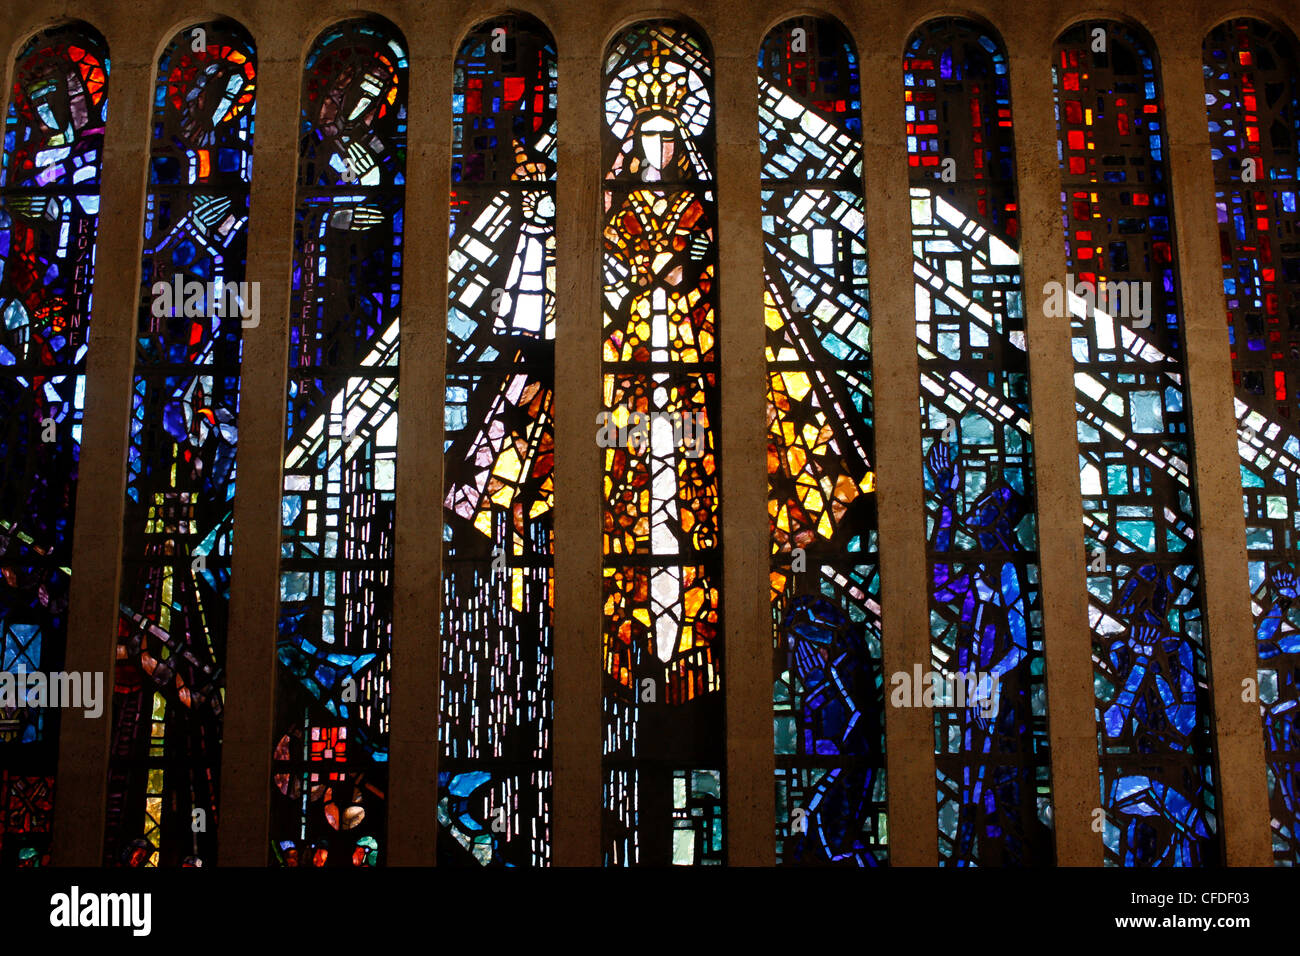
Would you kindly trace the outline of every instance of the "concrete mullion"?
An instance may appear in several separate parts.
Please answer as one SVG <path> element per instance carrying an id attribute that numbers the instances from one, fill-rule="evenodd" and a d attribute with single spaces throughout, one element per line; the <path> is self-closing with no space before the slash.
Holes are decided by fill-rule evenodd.
<path id="1" fill-rule="evenodd" d="M 261 287 L 260 322 L 244 329 L 240 377 L 240 406 L 229 620 L 227 642 L 218 853 L 222 865 L 264 866 L 268 861 L 271 805 L 271 757 L 273 745 L 281 526 L 280 513 L 286 393 L 287 332 L 294 246 L 295 187 L 297 176 L 299 94 L 303 43 L 297 36 L 265 31 L 258 37 L 258 88 L 246 279 Z"/>
<path id="2" fill-rule="evenodd" d="M 440 705 L 442 538 L 443 441 L 446 362 L 447 262 L 449 239 L 450 147 L 453 55 L 452 14 L 441 5 L 423 8 L 405 32 L 411 48 L 407 178 L 400 364 L 391 729 L 389 860 L 393 865 L 428 865 L 436 862 L 438 742 Z"/>
<path id="3" fill-rule="evenodd" d="M 601 715 L 602 701 L 602 539 L 603 463 L 594 435 L 601 394 L 602 295 L 601 284 L 603 216 L 601 198 L 603 179 L 600 146 L 603 123 L 601 37 L 592 29 L 590 11 L 569 11 L 549 24 L 556 38 L 558 55 L 559 149 L 557 179 L 557 320 L 555 390 L 555 545 L 553 799 L 553 863 L 565 866 L 596 866 L 601 864 L 602 774 Z"/>
<path id="4" fill-rule="evenodd" d="M 1039 24 L 1026 23 L 1008 33 L 1013 118 L 1016 134 L 1022 258 L 1036 476 L 1052 799 L 1058 865 L 1100 866 L 1104 849 L 1099 833 L 1093 831 L 1094 812 L 1100 805 L 1099 766 L 1082 513 L 1070 321 L 1045 316 L 1043 288 L 1047 282 L 1065 282 L 1066 267 L 1060 208 L 1060 174 L 1056 152 L 1057 137 L 1051 67 L 1052 36 Z"/>
<path id="5" fill-rule="evenodd" d="M 920 420 L 920 393 L 911 251 L 909 179 L 905 135 L 902 53 L 907 26 L 899 12 L 849 24 L 860 50 L 865 162 L 865 196 L 872 309 L 872 345 L 882 622 L 883 666 L 888 694 L 890 673 L 913 673 L 914 664 L 928 672 L 931 652 Z M 938 858 L 933 709 L 887 706 L 885 721 L 890 860 L 894 866 L 934 866 Z"/>
<path id="6" fill-rule="evenodd" d="M 718 326 L 721 367 L 722 421 L 720 427 L 724 614 L 725 635 L 723 677 L 726 712 L 727 758 L 725 781 L 727 858 L 729 865 L 773 865 L 775 822 L 771 620 L 769 570 L 771 545 L 767 504 L 766 418 L 767 388 L 763 295 L 764 241 L 761 220 L 756 74 L 758 38 L 735 30 L 725 50 L 719 49 L 715 64 L 715 114 L 718 132 L 717 161 Z"/>

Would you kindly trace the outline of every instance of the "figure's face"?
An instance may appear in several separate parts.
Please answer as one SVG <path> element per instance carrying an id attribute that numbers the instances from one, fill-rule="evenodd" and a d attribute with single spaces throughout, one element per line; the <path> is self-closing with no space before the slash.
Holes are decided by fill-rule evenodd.
<path id="1" fill-rule="evenodd" d="M 676 151 L 676 142 L 677 136 L 675 124 L 665 116 L 656 115 L 649 118 L 642 123 L 637 135 L 639 153 L 649 169 L 660 174 L 672 164 Z"/>
<path id="2" fill-rule="evenodd" d="M 54 135 L 52 139 L 56 138 L 58 134 L 69 133 L 67 111 L 61 107 L 57 78 L 52 68 L 44 71 L 28 85 L 27 94 L 34 109 L 41 121 Z"/>

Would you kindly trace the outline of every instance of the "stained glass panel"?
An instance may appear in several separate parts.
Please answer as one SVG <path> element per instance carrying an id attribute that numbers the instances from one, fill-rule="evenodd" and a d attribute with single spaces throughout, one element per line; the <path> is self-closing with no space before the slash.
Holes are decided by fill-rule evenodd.
<path id="1" fill-rule="evenodd" d="M 1050 864 L 1053 858 L 1035 485 L 1008 63 L 1000 42 L 971 20 L 933 20 L 912 35 L 904 57 L 905 106 L 911 189 L 912 231 L 928 550 L 931 651 L 929 670 L 938 684 L 934 725 L 937 778 L 940 863 L 959 866 Z"/>
<path id="2" fill-rule="evenodd" d="M 1297 422 L 1297 401 L 1300 397 L 1300 213 L 1296 212 L 1300 180 L 1300 65 L 1294 39 L 1256 20 L 1240 19 L 1221 24 L 1204 42 L 1205 95 L 1216 189 L 1215 201 L 1223 266 L 1222 280 L 1229 330 L 1253 611 L 1258 655 L 1258 690 L 1265 739 L 1274 860 L 1277 865 L 1300 865 L 1300 727 L 1295 713 L 1300 701 L 1300 526 L 1300 426 Z"/>
<path id="3" fill-rule="evenodd" d="M 68 25 L 37 35 L 25 44 L 16 60 L 5 127 L 3 177 L 0 181 L 0 372 L 0 461 L 5 462 L 0 484 L 0 672 L 52 673 L 64 668 L 72 541 L 84 406 L 85 369 L 91 312 L 109 66 L 105 42 L 88 28 Z M 48 864 L 61 711 L 32 705 L 36 691 L 15 689 L 15 700 L 0 703 L 0 868 Z"/>
<path id="4" fill-rule="evenodd" d="M 467 36 L 456 59 L 453 95 L 453 138 L 446 395 L 443 608 L 438 799 L 439 865 L 547 865 L 550 859 L 553 607 L 553 402 L 555 359 L 555 186 L 557 143 L 557 65 L 555 45 L 547 29 L 530 17 L 512 16 L 483 22 Z"/>
<path id="5" fill-rule="evenodd" d="M 721 536 L 717 423 L 720 419 L 716 316 L 716 201 L 713 185 L 714 146 L 711 60 L 702 39 L 677 23 L 653 20 L 630 27 L 611 44 L 604 61 L 604 281 L 603 409 L 595 428 L 604 463 L 604 592 L 603 619 L 604 703 L 604 856 L 608 865 L 718 864 L 724 861 Z"/>
<path id="6" fill-rule="evenodd" d="M 384 861 L 387 806 L 396 450 L 398 422 L 398 354 L 406 149 L 407 57 L 398 31 L 381 21 L 351 20 L 329 27 L 316 41 L 304 65 L 293 277 L 290 303 L 287 418 L 281 509 L 282 531 L 273 789 L 272 852 L 277 863 L 301 866 L 367 866 Z"/>
<path id="7" fill-rule="evenodd" d="M 884 688 L 881 651 L 867 254 L 862 181 L 861 106 L 857 56 L 844 30 L 832 20 L 798 16 L 779 25 L 767 35 L 758 56 L 759 141 L 762 157 L 762 207 L 765 253 L 765 301 L 771 597 L 773 635 L 777 858 L 781 864 L 877 866 L 888 861 L 884 755 Z"/>
<path id="8" fill-rule="evenodd" d="M 105 862 L 109 865 L 150 866 L 215 862 L 216 821 L 228 611 L 242 327 L 257 323 L 258 290 L 244 281 L 255 96 L 255 53 L 246 31 L 230 21 L 212 21 L 182 30 L 168 45 L 159 61 L 153 114 L 139 317 L 128 453 L 124 551 L 114 690 Z"/>
<path id="9" fill-rule="evenodd" d="M 1123 866 L 1204 865 L 1218 862 L 1216 775 L 1211 735 L 1202 586 L 1186 386 L 1186 365 L 1166 158 L 1167 140 L 1156 58 L 1150 41 L 1118 22 L 1088 21 L 1072 28 L 1056 42 L 1054 65 L 1067 276 L 1045 291 L 1048 315 L 1070 318 L 1075 369 L 1077 423 L 1096 701 L 1106 864 Z"/>

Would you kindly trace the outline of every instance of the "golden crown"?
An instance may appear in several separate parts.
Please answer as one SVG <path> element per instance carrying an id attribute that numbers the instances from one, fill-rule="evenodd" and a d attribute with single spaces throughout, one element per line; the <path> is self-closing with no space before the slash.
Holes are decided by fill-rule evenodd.
<path id="1" fill-rule="evenodd" d="M 676 112 L 688 92 L 686 71 L 675 73 L 668 72 L 663 63 L 663 54 L 655 41 L 647 55 L 651 67 L 624 81 L 624 93 L 633 105 L 636 113 L 655 112 Z"/>

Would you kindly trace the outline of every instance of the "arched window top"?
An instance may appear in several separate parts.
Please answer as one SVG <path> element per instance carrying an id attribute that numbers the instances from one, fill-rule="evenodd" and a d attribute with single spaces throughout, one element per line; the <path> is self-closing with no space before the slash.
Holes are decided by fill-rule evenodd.
<path id="1" fill-rule="evenodd" d="M 961 80 L 974 77 L 1005 76 L 1008 71 L 1008 61 L 1003 41 L 991 28 L 975 20 L 959 17 L 943 17 L 926 21 L 909 36 L 905 46 L 904 58 L 926 57 L 935 59 L 934 69 L 943 80 Z"/>
<path id="2" fill-rule="evenodd" d="M 1165 138 L 1158 70 L 1152 43 L 1138 28 L 1115 21 L 1091 21 L 1077 24 L 1055 41 L 1054 71 L 1056 75 L 1058 126 L 1067 132 L 1062 141 L 1061 164 L 1067 180 L 1087 181 L 1107 185 L 1135 185 L 1165 190 Z M 1085 139 L 1091 141 L 1092 147 L 1084 150 Z M 1083 92 L 1092 99 L 1085 103 Z"/>
<path id="3" fill-rule="evenodd" d="M 252 39 L 244 28 L 230 19 L 195 24 L 178 32 L 160 58 L 154 112 L 154 140 L 151 153 L 150 182 L 155 185 L 247 186 L 251 179 L 253 120 L 256 86 L 256 55 Z"/>
<path id="4" fill-rule="evenodd" d="M 457 52 L 453 84 L 453 140 L 452 181 L 458 183 L 484 182 L 498 184 L 513 181 L 549 181 L 555 179 L 557 152 L 557 51 L 551 32 L 538 19 L 521 13 L 481 21 L 466 37 Z"/>
<path id="5" fill-rule="evenodd" d="M 787 90 L 818 110 L 823 116 L 853 135 L 859 136 L 861 131 L 859 70 L 857 54 L 850 35 L 837 20 L 828 17 L 800 16 L 784 21 L 769 31 L 759 50 L 758 67 L 760 77 Z"/>
<path id="6" fill-rule="evenodd" d="M 1300 129 L 1300 48 L 1289 32 L 1253 18 L 1239 18 L 1222 23 L 1207 34 L 1203 44 L 1203 58 L 1209 128 L 1216 181 L 1241 183 L 1244 159 L 1254 156 L 1261 167 L 1254 171 L 1256 181 L 1300 179 L 1300 152 L 1295 148 Z"/>
<path id="7" fill-rule="evenodd" d="M 17 57 L 6 119 L 3 169 L 0 173 L 0 187 L 23 188 L 98 184 L 104 130 L 107 80 L 109 67 L 107 45 L 98 33 L 85 24 L 76 23 L 41 32 L 28 40 Z"/>
<path id="8" fill-rule="evenodd" d="M 785 21 L 770 31 L 759 50 L 758 63 L 760 147 L 764 180 L 834 181 L 845 177 L 847 188 L 859 189 L 861 170 L 861 117 L 860 84 L 857 56 L 846 30 L 834 19 L 802 15 Z"/>
<path id="9" fill-rule="evenodd" d="M 1000 40 L 984 24 L 965 18 L 946 17 L 928 21 L 913 33 L 906 44 L 903 61 L 910 178 L 914 186 L 927 186 L 967 214 L 997 228 L 1007 240 L 1018 234 L 1015 152 L 1007 56 Z"/>
<path id="10" fill-rule="evenodd" d="M 1091 54 L 1090 65 L 1111 70 L 1116 75 L 1143 76 L 1143 91 L 1150 99 L 1155 97 L 1155 86 L 1158 76 L 1158 61 L 1154 42 L 1141 27 L 1123 21 L 1096 19 L 1076 23 L 1060 34 L 1055 43 L 1058 54 L 1057 66 L 1083 65 L 1085 56 Z M 1059 58 L 1066 55 L 1076 58 L 1069 63 Z"/>
<path id="11" fill-rule="evenodd" d="M 404 41 L 395 27 L 377 18 L 350 19 L 330 26 L 318 36 L 305 62 L 302 91 L 299 184 L 303 186 L 332 187 L 354 185 L 362 187 L 403 185 L 406 142 L 406 94 L 408 61 Z"/>
<path id="12" fill-rule="evenodd" d="M 1211 71 L 1209 66 L 1211 62 L 1227 65 L 1231 58 L 1243 65 L 1254 66 L 1263 71 L 1286 69 L 1296 61 L 1297 40 L 1289 30 L 1252 17 L 1239 17 L 1222 22 L 1207 33 L 1203 45 L 1208 75 Z"/>
<path id="13" fill-rule="evenodd" d="M 605 116 L 608 133 L 604 149 L 608 179 L 650 183 L 712 181 L 711 161 L 715 142 L 711 61 L 705 40 L 690 27 L 674 21 L 646 21 L 630 27 L 611 43 L 605 61 Z"/>
<path id="14" fill-rule="evenodd" d="M 317 37 L 304 63 L 304 71 L 308 74 L 319 69 L 328 69 L 328 65 L 322 64 L 322 60 L 331 56 L 336 56 L 339 50 L 350 52 L 354 49 L 376 51 L 402 69 L 408 67 L 406 42 L 402 33 L 394 24 L 379 16 L 366 16 L 341 20 L 325 28 Z"/>

